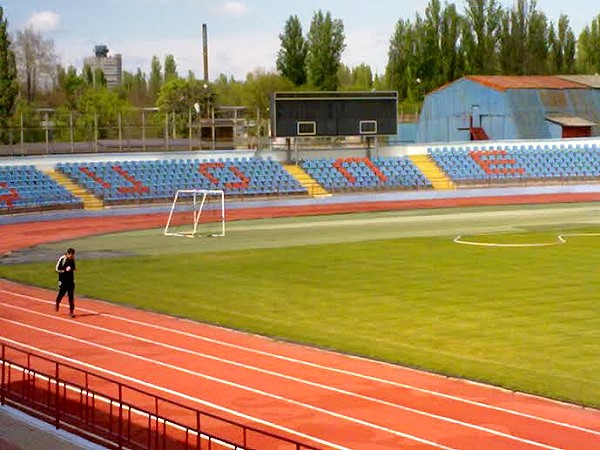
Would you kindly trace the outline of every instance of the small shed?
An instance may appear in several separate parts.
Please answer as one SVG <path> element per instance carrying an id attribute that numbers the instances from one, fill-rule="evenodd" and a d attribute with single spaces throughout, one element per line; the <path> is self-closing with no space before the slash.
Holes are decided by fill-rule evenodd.
<path id="1" fill-rule="evenodd" d="M 566 116 L 562 115 L 554 116 L 550 115 L 546 116 L 546 120 L 559 127 L 560 127 L 560 133 L 556 133 L 556 137 L 567 138 L 577 138 L 592 137 L 592 128 L 596 125 L 595 123 L 580 117 L 574 116 Z"/>

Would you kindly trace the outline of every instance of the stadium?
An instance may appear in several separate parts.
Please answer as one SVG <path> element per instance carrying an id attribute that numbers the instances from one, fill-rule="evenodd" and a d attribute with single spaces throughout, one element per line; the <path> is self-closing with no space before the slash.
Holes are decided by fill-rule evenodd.
<path id="1" fill-rule="evenodd" d="M 396 117 L 394 93 L 273 96 L 273 138 L 286 138 L 287 146 L 253 149 L 8 155 L 0 159 L 2 376 L 2 402 L 108 448 L 318 449 L 323 448 L 597 448 L 600 444 L 598 272 L 597 266 L 600 159 L 598 80 L 467 78 L 427 95 L 418 126 L 418 142 L 411 145 L 386 145 L 389 116 Z M 54 260 L 69 246 L 78 250 L 76 318 L 52 311 L 55 281 Z M 316 139 L 320 133 L 361 136 L 357 146 L 318 148 Z M 347 101 L 335 128 L 319 113 Z"/>

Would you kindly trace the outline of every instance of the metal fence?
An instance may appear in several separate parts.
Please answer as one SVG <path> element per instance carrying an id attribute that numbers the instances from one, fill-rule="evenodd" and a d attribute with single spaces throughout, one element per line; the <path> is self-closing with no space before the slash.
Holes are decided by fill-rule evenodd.
<path id="1" fill-rule="evenodd" d="M 267 450 L 272 449 L 317 450 L 317 448 L 180 404 L 106 377 L 32 353 L 0 342 L 2 367 L 0 391 L 0 403 L 15 407 L 52 424 L 57 428 L 62 428 L 109 448 L 157 449 L 222 449 Z"/>
<path id="2" fill-rule="evenodd" d="M 48 109 L 39 109 L 20 114 L 3 121 L 6 125 L 0 131 L 2 142 L 0 146 L 0 156 L 17 156 L 55 154 L 142 151 L 154 151 L 216 149 L 224 146 L 229 149 L 248 144 L 245 119 L 241 117 L 223 117 L 213 112 L 210 117 L 200 117 L 193 108 L 183 112 L 164 113 L 157 108 L 144 108 L 106 113 L 97 113 L 83 114 L 71 111 Z"/>

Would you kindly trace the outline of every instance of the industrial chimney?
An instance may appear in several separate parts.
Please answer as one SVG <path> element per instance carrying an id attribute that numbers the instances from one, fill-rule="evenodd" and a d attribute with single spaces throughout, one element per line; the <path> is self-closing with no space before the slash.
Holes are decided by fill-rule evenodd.
<path id="1" fill-rule="evenodd" d="M 203 60 L 204 80 L 204 84 L 208 84 L 209 79 L 208 66 L 208 46 L 207 29 L 207 25 L 202 23 L 203 50 Z"/>

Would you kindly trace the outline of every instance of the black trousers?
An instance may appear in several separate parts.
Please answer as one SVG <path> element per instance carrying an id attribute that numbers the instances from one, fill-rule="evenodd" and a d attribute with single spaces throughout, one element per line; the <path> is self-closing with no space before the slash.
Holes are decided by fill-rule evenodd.
<path id="1" fill-rule="evenodd" d="M 58 308 L 64 295 L 67 294 L 69 303 L 70 312 L 72 313 L 75 307 L 74 300 L 74 294 L 75 284 L 71 283 L 59 282 L 59 289 L 58 294 L 56 298 L 56 306 L 58 310 Z"/>

